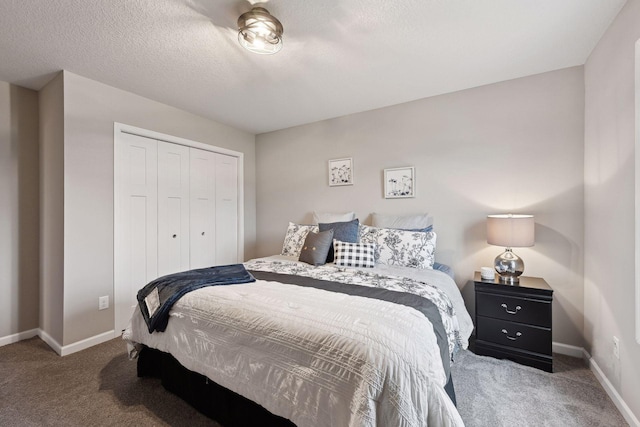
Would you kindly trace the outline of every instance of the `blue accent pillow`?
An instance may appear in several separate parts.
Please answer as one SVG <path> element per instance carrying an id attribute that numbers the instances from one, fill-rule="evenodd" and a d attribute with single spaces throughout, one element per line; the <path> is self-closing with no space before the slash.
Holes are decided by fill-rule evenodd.
<path id="1" fill-rule="evenodd" d="M 433 267 L 434 270 L 438 270 L 443 272 L 450 276 L 453 279 L 455 279 L 453 270 L 450 266 L 436 262 L 434 262 Z"/>
<path id="2" fill-rule="evenodd" d="M 334 230 L 333 239 L 344 242 L 355 243 L 359 242 L 359 219 L 354 219 L 354 220 L 346 222 L 322 223 L 318 224 L 319 230 L 321 232 L 329 230 Z M 334 249 L 332 244 L 325 262 L 333 262 L 334 258 Z"/>

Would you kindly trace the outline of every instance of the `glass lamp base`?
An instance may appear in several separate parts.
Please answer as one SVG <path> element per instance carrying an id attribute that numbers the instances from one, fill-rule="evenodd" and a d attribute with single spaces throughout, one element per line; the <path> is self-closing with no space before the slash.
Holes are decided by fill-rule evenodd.
<path id="1" fill-rule="evenodd" d="M 507 248 L 504 253 L 501 254 L 495 258 L 494 267 L 500 278 L 501 282 L 513 284 L 519 282 L 519 276 L 522 275 L 524 268 L 524 261 L 514 253 L 511 248 Z"/>

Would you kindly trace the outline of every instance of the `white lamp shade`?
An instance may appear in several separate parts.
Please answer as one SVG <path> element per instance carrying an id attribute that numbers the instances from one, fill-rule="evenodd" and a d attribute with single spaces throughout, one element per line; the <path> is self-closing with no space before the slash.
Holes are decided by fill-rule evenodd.
<path id="1" fill-rule="evenodd" d="M 492 245 L 501 246 L 506 248 L 519 247 L 529 247 L 534 245 L 535 237 L 535 225 L 533 215 L 489 215 L 487 218 L 487 242 Z"/>

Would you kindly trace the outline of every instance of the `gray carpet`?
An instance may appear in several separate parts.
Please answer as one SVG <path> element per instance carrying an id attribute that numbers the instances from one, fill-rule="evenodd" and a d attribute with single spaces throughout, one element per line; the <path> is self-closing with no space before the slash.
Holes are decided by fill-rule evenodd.
<path id="1" fill-rule="evenodd" d="M 136 363 L 128 360 L 124 342 L 119 338 L 68 356 L 60 357 L 38 338 L 34 338 L 0 348 L 0 426 L 189 426 L 214 426 L 218 425 L 163 388 L 159 380 L 146 378 L 140 379 L 136 377 Z"/>
<path id="2" fill-rule="evenodd" d="M 119 338 L 63 358 L 58 356 L 38 338 L 0 347 L 0 426 L 213 426 L 217 425 L 175 396 L 165 391 L 158 380 L 136 378 L 136 364 L 127 359 L 123 342 Z M 453 369 L 459 410 L 467 426 L 620 426 L 627 425 L 591 373 L 580 360 L 559 356 L 556 373 L 550 374 L 509 362 L 476 356 L 467 351 L 461 353 Z"/>
<path id="3" fill-rule="evenodd" d="M 459 411 L 467 427 L 504 426 L 560 426 L 564 427 L 579 426 L 628 426 L 626 422 L 597 380 L 582 359 L 554 354 L 554 370 L 553 374 L 507 361 L 476 355 L 469 351 L 463 351 L 458 354 L 452 369 Z"/>

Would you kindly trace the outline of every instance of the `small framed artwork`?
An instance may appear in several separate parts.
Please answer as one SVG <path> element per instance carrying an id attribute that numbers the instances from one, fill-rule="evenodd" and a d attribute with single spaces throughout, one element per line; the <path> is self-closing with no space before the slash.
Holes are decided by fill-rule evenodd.
<path id="1" fill-rule="evenodd" d="M 328 160 L 329 180 L 329 186 L 336 186 L 353 185 L 353 163 L 352 158 L 344 158 L 340 159 Z"/>
<path id="2" fill-rule="evenodd" d="M 400 168 L 394 168 L 384 169 L 384 194 L 385 198 L 411 198 L 415 197 L 415 174 L 414 167 L 402 167 Z"/>

